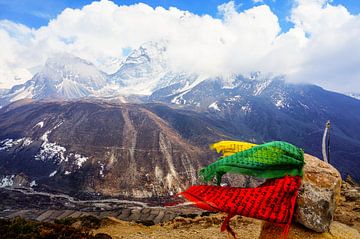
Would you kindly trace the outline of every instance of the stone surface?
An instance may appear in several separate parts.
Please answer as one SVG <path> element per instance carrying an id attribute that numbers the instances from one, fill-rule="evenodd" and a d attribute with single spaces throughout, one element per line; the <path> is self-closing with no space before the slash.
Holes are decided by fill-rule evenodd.
<path id="1" fill-rule="evenodd" d="M 329 230 L 336 207 L 337 201 L 338 203 L 340 199 L 341 183 L 341 177 L 339 172 L 333 167 L 317 158 L 307 154 L 305 154 L 305 158 L 304 175 L 301 188 L 300 188 L 294 215 L 295 220 L 308 228 L 318 232 L 324 232 Z"/>
<path id="2" fill-rule="evenodd" d="M 352 182 L 347 179 L 346 180 L 346 181 L 342 183 L 341 195 L 342 195 L 340 202 L 337 206 L 334 217 L 334 220 L 339 221 L 356 229 L 360 232 L 360 199 L 355 197 L 349 197 L 349 193 L 350 191 L 352 195 L 360 194 L 360 186 L 357 184 L 352 183 Z M 357 190 L 357 193 L 353 192 Z"/>
<path id="3" fill-rule="evenodd" d="M 290 229 L 289 234 L 287 239 L 360 239 L 360 235 L 358 231 L 346 225 L 335 221 L 331 223 L 328 232 L 318 233 L 308 229 L 298 224 L 292 224 Z M 283 228 L 267 222 L 263 224 L 263 225 L 259 239 L 266 239 L 283 238 L 281 237 L 283 230 Z"/>

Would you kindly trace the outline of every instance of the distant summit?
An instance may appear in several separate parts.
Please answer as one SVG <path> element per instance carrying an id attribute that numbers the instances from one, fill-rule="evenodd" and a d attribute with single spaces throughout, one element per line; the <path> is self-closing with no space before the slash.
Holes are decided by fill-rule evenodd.
<path id="1" fill-rule="evenodd" d="M 81 98 L 93 95 L 97 91 L 105 86 L 107 82 L 105 74 L 97 69 L 93 64 L 80 58 L 67 53 L 62 53 L 60 54 L 56 54 L 49 58 L 39 72 L 30 80 L 23 84 L 15 86 L 6 94 L 0 98 L 0 104 L 4 105 L 11 102 L 25 98 L 40 99 L 74 99 Z"/>

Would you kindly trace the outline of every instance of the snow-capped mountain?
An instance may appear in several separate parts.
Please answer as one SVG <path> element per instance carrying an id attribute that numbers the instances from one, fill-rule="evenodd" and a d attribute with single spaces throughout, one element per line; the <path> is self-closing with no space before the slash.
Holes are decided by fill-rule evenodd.
<path id="1" fill-rule="evenodd" d="M 0 107 L 11 102 L 25 98 L 40 99 L 54 98 L 63 99 L 95 98 L 118 99 L 122 97 L 127 101 L 140 100 L 152 109 L 146 120 L 141 112 L 145 109 L 138 108 L 139 112 L 134 111 L 130 114 L 125 111 L 121 114 L 117 112 L 110 114 L 117 126 L 123 121 L 123 129 L 127 136 L 126 147 L 149 145 L 143 133 L 137 138 L 131 132 L 141 125 L 148 125 L 142 123 L 154 120 L 153 113 L 167 122 L 160 125 L 176 128 L 176 132 L 186 140 L 191 139 L 202 147 L 214 141 L 222 139 L 238 139 L 260 143 L 273 140 L 284 140 L 295 144 L 312 154 L 321 157 L 321 141 L 325 123 L 331 119 L 331 163 L 339 169 L 344 176 L 349 174 L 360 180 L 357 172 L 360 167 L 359 158 L 356 153 L 360 146 L 360 101 L 351 97 L 326 90 L 314 85 L 290 84 L 281 77 L 274 77 L 263 75 L 259 72 L 254 72 L 248 76 L 234 75 L 206 78 L 187 72 L 176 72 L 169 67 L 167 59 L 167 47 L 166 42 L 155 43 L 150 41 L 132 52 L 120 65 L 119 69 L 112 75 L 107 75 L 99 70 L 92 64 L 77 57 L 66 54 L 57 55 L 49 59 L 41 71 L 28 82 L 14 87 L 7 93 L 0 97 Z M 64 141 L 47 141 L 45 130 L 40 139 L 45 144 L 37 148 L 46 155 L 46 149 L 50 148 L 61 156 L 57 157 L 66 162 L 65 145 L 72 145 L 71 141 L 61 137 Z M 70 123 L 68 129 L 75 127 L 84 127 L 78 132 L 92 131 L 94 138 L 104 137 L 97 142 L 112 142 L 109 137 L 114 136 L 112 128 L 103 128 L 99 131 L 95 131 L 98 124 L 84 125 Z M 26 143 L 26 134 L 18 136 L 16 127 L 13 132 L 3 130 L 0 147 Z M 84 115 L 93 107 L 93 103 L 82 105 L 83 113 L 79 113 L 73 123 L 81 119 L 84 123 L 88 122 Z M 76 114 L 78 105 L 82 101 L 72 101 L 71 113 L 69 117 Z M 1 110 L 3 117 L 7 117 L 7 112 L 18 104 L 6 106 Z M 93 152 L 87 154 L 77 149 L 76 153 L 90 158 Z M 135 143 L 127 144 L 134 139 L 144 140 L 141 144 Z M 82 149 L 84 140 L 73 141 Z M 67 156 L 69 161 L 76 160 L 75 154 Z M 107 122 L 107 118 L 101 113 L 101 123 Z M 12 118 L 16 119 L 22 115 L 22 111 Z M 39 120 L 28 125 L 38 124 L 43 119 Z M 65 126 L 61 125 L 53 131 L 55 132 Z M 22 118 L 25 123 L 32 118 Z M 61 117 L 54 112 L 54 119 Z M 130 126 L 133 119 L 137 126 Z M 158 133 L 151 133 L 148 137 L 153 137 Z M 56 111 L 51 106 L 48 112 Z M 47 104 L 39 108 L 40 113 Z M 167 147 L 162 140 L 161 147 Z M 2 129 L 6 129 L 11 126 L 5 125 Z M 88 115 L 89 120 L 94 115 Z M 12 119 L 7 122 L 12 125 Z M 58 125 L 54 123 L 51 129 Z M 32 128 L 25 131 L 32 132 Z M 71 130 L 65 130 L 66 134 Z"/>
<path id="2" fill-rule="evenodd" d="M 108 77 L 111 84 L 120 86 L 119 91 L 120 94 L 128 95 L 132 94 L 141 95 L 150 95 L 155 91 L 163 88 L 175 85 L 180 89 L 192 83 L 198 78 L 196 75 L 182 72 L 175 72 L 171 71 L 168 64 L 167 51 L 167 44 L 164 40 L 159 42 L 148 42 L 144 44 L 130 54 L 121 65 L 118 71 Z"/>
<path id="3" fill-rule="evenodd" d="M 117 84 L 133 90 L 139 91 L 143 90 L 147 92 L 151 91 L 156 85 L 158 80 L 165 75 L 168 70 L 167 66 L 166 55 L 165 57 L 166 47 L 164 44 L 150 42 L 143 45 L 138 49 L 134 50 L 125 60 L 121 65 L 119 70 L 110 76 L 110 81 L 111 81 Z M 143 89 L 138 89 L 141 84 Z"/>
<path id="4" fill-rule="evenodd" d="M 277 77 L 273 78 L 263 78 L 258 73 L 255 77 L 252 73 L 248 78 L 241 75 L 234 75 L 226 77 L 219 77 L 200 80 L 195 80 L 193 84 L 186 87 L 180 86 L 182 87 L 175 88 L 175 84 L 167 86 L 153 92 L 153 93 L 148 99 L 152 101 L 157 101 L 190 107 L 194 107 L 201 110 L 206 110 L 209 108 L 215 108 L 219 110 L 216 106 L 221 100 L 233 101 L 251 96 L 259 96 L 275 81 L 281 81 L 281 78 Z M 284 103 L 284 92 L 278 92 L 272 99 L 278 107 L 282 107 Z"/>
<path id="5" fill-rule="evenodd" d="M 127 96 L 134 95 L 151 95 L 154 91 L 169 87 L 175 88 L 168 93 L 173 94 L 183 91 L 194 83 L 199 80 L 197 75 L 181 72 L 174 72 L 169 69 L 166 54 L 166 42 L 148 42 L 133 51 L 120 65 L 119 69 L 113 74 L 109 75 L 97 69 L 95 65 L 85 60 L 67 53 L 57 54 L 49 58 L 43 68 L 30 80 L 23 84 L 15 86 L 5 94 L 0 95 L 0 106 L 3 106 L 11 102 L 25 98 L 40 99 L 56 98 L 61 99 L 77 99 L 87 97 L 106 98 Z"/>
<path id="6" fill-rule="evenodd" d="M 107 79 L 105 74 L 97 69 L 92 63 L 66 53 L 54 55 L 47 60 L 43 68 L 30 80 L 23 84 L 15 86 L 6 94 L 1 97 L 0 101 L 0 105 L 26 98 L 39 99 L 52 99 L 56 98 L 63 99 L 72 99 L 81 98 L 93 95 L 96 92 L 105 87 L 107 83 Z"/>

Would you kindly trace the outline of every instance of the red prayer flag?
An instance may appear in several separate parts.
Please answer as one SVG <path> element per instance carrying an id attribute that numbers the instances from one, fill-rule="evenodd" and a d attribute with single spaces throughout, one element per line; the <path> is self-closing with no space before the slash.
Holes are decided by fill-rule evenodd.
<path id="1" fill-rule="evenodd" d="M 192 186 L 187 190 L 181 193 L 180 194 L 190 201 L 194 202 L 197 207 L 210 211 L 221 212 L 225 212 L 229 214 L 222 225 L 221 231 L 228 230 L 235 238 L 235 234 L 229 225 L 229 221 L 233 216 L 238 215 L 264 220 L 286 226 L 284 230 L 285 237 L 287 235 L 293 214 L 298 191 L 301 184 L 301 176 L 286 176 L 282 178 L 268 180 L 263 184 L 255 188 L 246 188 L 228 187 L 201 185 L 197 186 Z"/>

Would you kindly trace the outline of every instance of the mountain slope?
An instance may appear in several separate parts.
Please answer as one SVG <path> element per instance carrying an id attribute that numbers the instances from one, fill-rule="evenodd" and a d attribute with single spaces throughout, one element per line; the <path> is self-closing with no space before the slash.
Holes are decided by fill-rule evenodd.
<path id="1" fill-rule="evenodd" d="M 264 142 L 274 140 L 286 140 L 304 148 L 308 152 L 321 158 L 321 141 L 326 121 L 331 120 L 331 162 L 342 172 L 343 176 L 350 174 L 360 180 L 358 173 L 360 166 L 359 150 L 360 146 L 360 102 L 350 97 L 333 92 L 328 91 L 313 85 L 290 84 L 279 78 L 269 79 L 247 78 L 240 76 L 236 76 L 230 85 L 221 78 L 205 80 L 192 88 L 181 93 L 172 95 L 164 94 L 160 91 L 156 91 L 148 98 L 151 100 L 211 114 L 213 118 L 222 120 L 232 127 L 231 133 L 240 139 L 242 135 L 248 138 L 253 135 L 253 142 Z"/>
<path id="2" fill-rule="evenodd" d="M 40 99 L 52 99 L 56 98 L 61 99 L 71 99 L 87 97 L 92 95 L 99 90 L 106 86 L 107 82 L 106 75 L 100 71 L 91 63 L 79 58 L 66 53 L 57 54 L 48 59 L 44 67 L 30 80 L 23 84 L 15 86 L 8 92 L 0 98 L 0 105 L 5 105 L 8 103 L 25 98 Z"/>
<path id="3" fill-rule="evenodd" d="M 0 174 L 10 180 L 12 175 L 25 174 L 29 180 L 42 187 L 67 193 L 85 192 L 90 193 L 101 193 L 105 195 L 133 197 L 147 197 L 168 195 L 179 191 L 196 182 L 198 170 L 210 160 L 208 147 L 202 148 L 200 142 L 207 143 L 216 139 L 223 135 L 223 131 L 215 127 L 209 128 L 212 124 L 190 113 L 184 116 L 190 122 L 185 126 L 204 133 L 199 137 L 181 134 L 164 120 L 151 110 L 153 106 L 145 106 L 129 104 L 114 105 L 105 103 L 79 101 L 81 102 L 38 102 L 19 104 L 11 104 L 0 110 Z M 172 109 L 166 107 L 162 110 L 172 113 Z"/>

